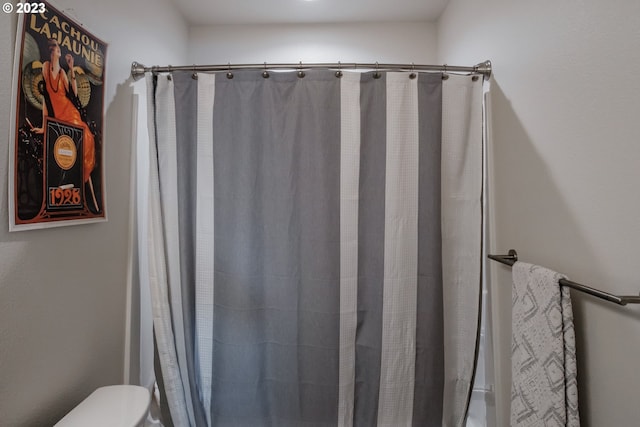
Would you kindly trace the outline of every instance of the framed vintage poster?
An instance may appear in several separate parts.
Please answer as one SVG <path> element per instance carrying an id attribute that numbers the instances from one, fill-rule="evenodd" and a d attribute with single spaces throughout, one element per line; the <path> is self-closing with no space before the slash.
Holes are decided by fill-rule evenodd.
<path id="1" fill-rule="evenodd" d="M 14 107 L 12 112 L 9 178 L 9 231 L 79 224 L 106 220 L 104 184 L 104 141 L 103 136 L 106 44 L 89 32 L 80 24 L 47 2 L 25 1 L 14 6 L 19 18 L 14 65 L 13 87 Z"/>

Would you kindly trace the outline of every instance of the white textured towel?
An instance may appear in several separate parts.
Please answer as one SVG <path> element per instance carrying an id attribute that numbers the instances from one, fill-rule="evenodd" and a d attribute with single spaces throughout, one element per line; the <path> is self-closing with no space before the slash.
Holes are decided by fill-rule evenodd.
<path id="1" fill-rule="evenodd" d="M 512 361 L 511 426 L 562 426 L 575 427 L 580 425 L 578 410 L 577 376 L 574 324 L 569 289 L 559 285 L 559 280 L 565 277 L 560 274 L 542 267 L 517 261 L 513 266 Z"/>

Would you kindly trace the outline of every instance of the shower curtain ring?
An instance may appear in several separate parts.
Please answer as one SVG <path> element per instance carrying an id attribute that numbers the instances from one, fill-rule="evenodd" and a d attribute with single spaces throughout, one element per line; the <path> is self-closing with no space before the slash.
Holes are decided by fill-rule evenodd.
<path id="1" fill-rule="evenodd" d="M 265 78 L 269 78 L 270 76 L 269 72 L 267 70 L 267 64 L 268 63 L 264 62 L 264 70 L 262 74 L 262 77 Z"/>
<path id="2" fill-rule="evenodd" d="M 443 80 L 447 80 L 449 77 L 449 75 L 447 73 L 447 64 L 444 64 L 443 67 L 443 71 L 442 78 Z"/>
<path id="3" fill-rule="evenodd" d="M 341 78 L 343 75 L 342 71 L 341 70 L 341 63 L 342 62 L 338 61 L 338 71 L 336 71 L 335 75 L 337 78 Z"/>
<path id="4" fill-rule="evenodd" d="M 230 62 L 228 64 L 228 72 L 226 73 L 226 77 L 229 79 L 233 79 L 234 76 L 232 72 L 231 73 L 231 69 Z"/>
<path id="5" fill-rule="evenodd" d="M 376 79 L 378 79 L 382 76 L 381 75 L 378 70 L 379 70 L 379 65 L 377 61 L 376 61 L 375 65 L 375 69 L 376 71 L 373 76 L 375 80 Z"/>
<path id="6" fill-rule="evenodd" d="M 172 66 L 170 65 L 168 65 L 168 69 L 167 80 L 171 81 L 172 80 L 172 76 L 171 74 L 172 70 Z"/>
<path id="7" fill-rule="evenodd" d="M 193 68 L 192 79 L 196 80 L 198 79 L 198 75 L 196 70 L 196 66 L 197 65 L 193 64 Z"/>
<path id="8" fill-rule="evenodd" d="M 304 78 L 306 74 L 304 73 L 306 72 L 302 71 L 302 61 L 299 62 L 299 68 L 298 66 L 299 72 L 298 70 L 297 76 L 300 78 Z"/>
<path id="9" fill-rule="evenodd" d="M 409 76 L 410 79 L 415 79 L 416 77 L 415 69 L 415 65 L 412 61 L 411 66 L 411 72 Z"/>

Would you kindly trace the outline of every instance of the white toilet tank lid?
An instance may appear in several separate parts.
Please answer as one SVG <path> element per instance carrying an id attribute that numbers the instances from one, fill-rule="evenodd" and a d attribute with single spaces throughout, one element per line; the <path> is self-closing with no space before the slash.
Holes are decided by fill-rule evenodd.
<path id="1" fill-rule="evenodd" d="M 63 418 L 53 427 L 135 427 L 145 419 L 149 408 L 151 398 L 148 390 L 144 387 L 128 385 L 116 385 L 103 387 L 97 389 Z"/>

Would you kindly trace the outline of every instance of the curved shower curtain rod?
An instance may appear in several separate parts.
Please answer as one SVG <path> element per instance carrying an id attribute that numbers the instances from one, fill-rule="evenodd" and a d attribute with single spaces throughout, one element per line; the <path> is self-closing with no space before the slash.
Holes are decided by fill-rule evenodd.
<path id="1" fill-rule="evenodd" d="M 197 72 L 220 71 L 229 71 L 243 69 L 263 70 L 286 69 L 300 70 L 313 69 L 333 69 L 337 70 L 358 69 L 392 70 L 403 71 L 422 71 L 453 72 L 483 74 L 485 81 L 491 77 L 492 67 L 491 61 L 488 60 L 473 66 L 428 65 L 404 64 L 355 63 L 298 63 L 254 64 L 233 64 L 209 65 L 174 66 L 155 66 L 149 67 L 134 61 L 131 66 L 131 75 L 134 80 L 138 80 L 144 76 L 145 72 L 151 72 L 158 73 L 182 70 Z"/>

